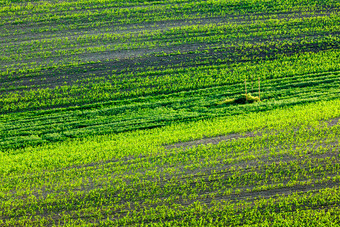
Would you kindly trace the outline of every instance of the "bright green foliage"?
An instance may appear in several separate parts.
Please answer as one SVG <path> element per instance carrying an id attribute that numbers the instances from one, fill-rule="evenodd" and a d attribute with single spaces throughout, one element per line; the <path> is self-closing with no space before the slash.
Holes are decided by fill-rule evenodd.
<path id="1" fill-rule="evenodd" d="M 215 225 L 262 224 L 266 225 L 279 224 L 296 225 L 325 223 L 329 225 L 338 223 L 340 198 L 339 184 L 340 158 L 339 153 L 340 123 L 340 99 L 337 100 L 281 109 L 260 113 L 216 119 L 108 136 L 93 137 L 82 140 L 65 142 L 18 150 L 18 154 L 2 154 L 0 161 L 1 173 L 1 219 L 5 225 L 38 224 L 64 224 L 131 225 L 200 225 Z M 167 144 L 189 141 L 220 135 L 236 134 L 244 137 L 224 140 L 215 145 L 211 144 L 188 147 L 171 148 Z"/>
<path id="2" fill-rule="evenodd" d="M 93 225 L 104 226 L 147 225 L 152 226 L 227 226 L 232 225 L 293 226 L 339 226 L 339 193 L 340 41 L 340 3 L 336 0 L 196 0 L 58 0 L 5 0 L 0 3 L 0 226 L 89 226 Z M 248 90 L 253 96 L 245 96 L 244 80 Z M 261 102 L 257 102 L 259 84 L 261 89 Z"/>

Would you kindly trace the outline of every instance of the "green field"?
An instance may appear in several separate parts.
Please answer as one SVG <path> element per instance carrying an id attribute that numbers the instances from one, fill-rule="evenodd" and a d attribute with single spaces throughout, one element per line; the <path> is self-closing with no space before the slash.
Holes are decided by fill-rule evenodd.
<path id="1" fill-rule="evenodd" d="M 340 222 L 340 4 L 337 0 L 199 0 L 195 1 L 181 0 L 83 0 L 79 1 L 1 0 L 0 8 L 0 226 L 234 226 L 238 225 L 279 226 L 339 226 Z M 236 99 L 245 93 L 245 87 L 254 96 L 259 96 L 259 85 L 261 102 L 252 103 L 228 103 L 224 100 Z"/>

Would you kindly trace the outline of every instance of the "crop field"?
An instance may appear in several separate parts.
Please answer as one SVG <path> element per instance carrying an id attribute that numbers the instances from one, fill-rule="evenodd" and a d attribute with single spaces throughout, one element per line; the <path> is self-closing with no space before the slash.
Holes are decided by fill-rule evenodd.
<path id="1" fill-rule="evenodd" d="M 79 0 L 2 0 L 0 4 L 0 226 L 200 226 L 258 225 L 263 226 L 340 226 L 340 2 L 336 0 L 196 0 Z M 254 96 L 260 96 L 261 102 L 241 104 L 225 102 L 245 94 L 245 89 Z"/>

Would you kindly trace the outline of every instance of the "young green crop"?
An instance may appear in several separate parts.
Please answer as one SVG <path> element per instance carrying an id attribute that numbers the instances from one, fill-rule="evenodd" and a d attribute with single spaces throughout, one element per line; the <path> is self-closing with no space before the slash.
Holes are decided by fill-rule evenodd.
<path id="1" fill-rule="evenodd" d="M 339 63 L 339 4 L 336 0 L 318 1 L 199 0 L 137 1 L 82 0 L 78 1 L 19 1 L 2 4 L 0 8 L 0 153 L 0 226 L 53 226 L 66 225 L 123 226 L 128 225 L 161 226 L 298 225 L 337 225 L 339 218 L 339 140 L 340 136 Z M 244 93 L 244 79 L 249 80 L 247 91 L 257 96 L 257 86 L 261 85 L 261 102 L 250 104 L 217 105 L 227 98 L 232 99 Z"/>
<path id="2" fill-rule="evenodd" d="M 23 153 L 3 155 L 1 159 L 2 182 L 1 189 L 1 216 L 4 224 L 32 223 L 65 224 L 80 223 L 104 225 L 116 225 L 144 223 L 148 224 L 195 222 L 191 219 L 195 217 L 202 221 L 236 224 L 258 223 L 251 213 L 258 211 L 269 224 L 274 221 L 267 215 L 269 210 L 279 215 L 289 211 L 298 216 L 298 209 L 303 212 L 321 206 L 331 209 L 339 204 L 338 192 L 339 176 L 339 142 L 340 128 L 337 122 L 339 118 L 339 99 L 266 112 L 204 121 L 116 135 L 88 138 L 82 141 L 72 141 L 32 148 L 23 148 Z M 213 145 L 180 148 L 169 150 L 163 144 L 196 139 L 223 134 L 249 132 L 255 131 L 254 136 L 226 141 Z M 328 215 L 327 223 L 336 220 L 338 212 Z M 229 219 L 241 213 L 248 218 L 244 219 Z M 260 197 L 265 191 L 267 198 Z M 301 217 L 301 221 L 306 221 L 306 217 Z M 324 208 L 319 212 L 328 212 Z"/>

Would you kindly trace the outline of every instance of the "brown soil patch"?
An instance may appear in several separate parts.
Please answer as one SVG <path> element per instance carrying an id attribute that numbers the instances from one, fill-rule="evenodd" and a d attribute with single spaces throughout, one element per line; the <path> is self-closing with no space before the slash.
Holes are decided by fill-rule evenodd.
<path id="1" fill-rule="evenodd" d="M 234 139 L 238 139 L 258 136 L 251 132 L 249 132 L 245 135 L 243 135 L 236 133 L 225 135 L 214 137 L 209 138 L 205 138 L 198 140 L 191 141 L 185 142 L 181 142 L 174 144 L 165 146 L 166 149 L 183 148 L 183 150 L 185 150 L 194 146 L 202 145 L 213 144 L 214 145 L 219 143 L 222 141 L 230 141 Z"/>
<path id="2" fill-rule="evenodd" d="M 340 117 L 332 119 L 328 122 L 328 127 L 332 127 L 337 125 L 340 124 Z"/>
<path id="3" fill-rule="evenodd" d="M 238 139 L 250 137 L 261 136 L 261 133 L 255 134 L 252 132 L 248 132 L 244 135 L 242 135 L 238 133 L 229 134 L 227 135 L 223 135 L 215 137 L 205 138 L 198 140 L 183 142 L 181 142 L 173 144 L 165 145 L 165 148 L 171 150 L 169 149 L 182 148 L 184 150 L 188 149 L 194 146 L 211 144 L 214 145 L 218 144 L 222 141 L 230 141 L 234 139 Z M 325 122 L 329 123 L 328 124 L 328 127 L 332 127 L 335 126 L 340 123 L 340 117 L 338 117 Z"/>

